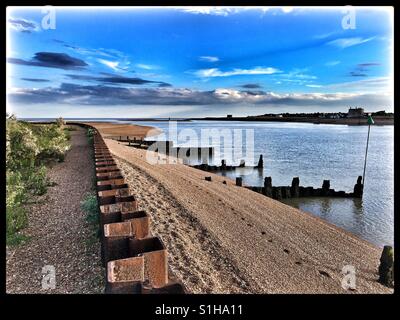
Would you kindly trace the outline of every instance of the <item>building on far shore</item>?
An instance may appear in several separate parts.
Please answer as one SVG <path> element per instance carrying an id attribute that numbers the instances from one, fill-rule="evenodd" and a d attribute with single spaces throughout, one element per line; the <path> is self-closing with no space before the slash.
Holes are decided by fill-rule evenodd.
<path id="1" fill-rule="evenodd" d="M 232 114 L 228 114 L 227 117 L 228 118 L 232 118 L 233 117 Z"/>
<path id="2" fill-rule="evenodd" d="M 365 115 L 364 108 L 352 108 L 350 107 L 347 114 L 347 118 L 357 118 L 364 117 Z"/>

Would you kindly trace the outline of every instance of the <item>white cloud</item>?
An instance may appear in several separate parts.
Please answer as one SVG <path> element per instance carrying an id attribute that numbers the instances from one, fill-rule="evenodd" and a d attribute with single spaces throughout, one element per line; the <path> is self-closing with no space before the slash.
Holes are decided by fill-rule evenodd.
<path id="1" fill-rule="evenodd" d="M 363 93 L 368 92 L 366 93 L 377 92 L 392 92 L 392 77 L 375 77 L 377 78 L 365 79 L 356 81 L 352 81 L 339 83 L 330 84 L 323 87 L 328 89 L 341 90 L 351 90 L 352 92 Z"/>
<path id="2" fill-rule="evenodd" d="M 111 61 L 103 59 L 97 59 L 97 61 L 101 63 L 114 70 L 115 71 L 122 71 L 127 69 L 127 66 L 123 67 L 120 66 L 120 62 L 118 61 Z M 129 65 L 129 63 L 126 64 Z"/>
<path id="3" fill-rule="evenodd" d="M 188 13 L 196 14 L 213 15 L 223 16 L 227 16 L 232 13 L 237 13 L 239 9 L 235 8 L 222 7 L 208 6 L 200 6 L 198 7 L 188 7 L 182 8 L 182 10 Z"/>
<path id="4" fill-rule="evenodd" d="M 357 45 L 368 42 L 374 39 L 375 39 L 375 37 L 365 38 L 357 37 L 353 37 L 351 38 L 340 38 L 327 42 L 327 44 L 335 46 L 343 49 L 349 47 L 356 45 Z"/>
<path id="5" fill-rule="evenodd" d="M 135 65 L 137 66 L 136 67 L 147 70 L 152 70 L 159 69 L 159 67 L 158 66 L 146 64 L 139 63 Z"/>
<path id="6" fill-rule="evenodd" d="M 312 88 L 321 88 L 322 86 L 323 85 L 312 84 L 308 84 L 305 86 Z"/>
<path id="7" fill-rule="evenodd" d="M 281 71 L 275 68 L 271 67 L 264 67 L 258 66 L 251 69 L 242 69 L 236 68 L 230 71 L 221 71 L 217 68 L 204 69 L 200 69 L 192 73 L 201 78 L 216 77 L 224 77 L 240 75 L 262 75 L 273 74 L 281 72 Z"/>
<path id="8" fill-rule="evenodd" d="M 188 13 L 195 14 L 210 15 L 223 16 L 227 16 L 232 14 L 236 14 L 240 12 L 252 10 L 258 10 L 264 13 L 271 10 L 277 9 L 284 13 L 290 13 L 296 8 L 288 6 L 277 7 L 273 6 L 274 7 L 263 6 L 259 7 L 255 6 L 243 7 L 228 7 L 206 6 L 193 6 L 195 7 L 190 7 L 178 8 L 178 9 Z"/>
<path id="9" fill-rule="evenodd" d="M 37 23 L 34 21 L 29 20 L 21 18 L 16 18 L 10 17 L 7 24 L 10 28 L 19 32 L 30 33 L 35 31 L 39 31 L 40 29 Z"/>
<path id="10" fill-rule="evenodd" d="M 215 62 L 219 61 L 219 58 L 214 56 L 201 56 L 200 55 L 199 60 L 204 61 L 211 62 Z"/>
<path id="11" fill-rule="evenodd" d="M 292 78 L 304 80 L 317 79 L 317 77 L 316 76 L 307 74 L 306 72 L 308 72 L 308 68 L 303 68 L 301 69 L 294 69 L 288 73 L 283 75 L 284 76 L 290 78 Z"/>

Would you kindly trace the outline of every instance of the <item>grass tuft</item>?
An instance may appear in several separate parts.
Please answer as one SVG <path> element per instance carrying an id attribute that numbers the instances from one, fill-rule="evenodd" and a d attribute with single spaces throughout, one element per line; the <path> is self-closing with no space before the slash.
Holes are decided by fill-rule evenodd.
<path id="1" fill-rule="evenodd" d="M 99 227 L 99 212 L 97 199 L 96 195 L 90 194 L 89 193 L 81 203 L 81 208 L 86 214 L 85 220 L 86 220 L 90 227 L 93 234 L 92 235 L 92 239 L 96 241 L 97 241 L 99 234 L 98 235 Z"/>

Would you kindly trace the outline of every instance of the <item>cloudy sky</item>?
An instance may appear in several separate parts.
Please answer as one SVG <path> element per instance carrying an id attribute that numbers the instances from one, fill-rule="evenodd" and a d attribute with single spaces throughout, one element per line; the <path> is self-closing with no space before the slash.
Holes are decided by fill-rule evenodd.
<path id="1" fill-rule="evenodd" d="M 8 96 L 7 110 L 21 117 L 172 117 L 242 115 L 288 112 L 322 112 L 345 111 L 351 106 L 363 106 L 369 111 L 383 110 L 393 111 L 392 55 L 393 47 L 392 12 L 388 9 L 357 9 L 352 13 L 339 8 L 331 10 L 296 8 L 226 8 L 194 7 L 162 9 L 158 8 L 66 9 L 56 8 L 53 15 L 42 11 L 43 6 L 31 9 L 8 8 L 7 88 Z"/>

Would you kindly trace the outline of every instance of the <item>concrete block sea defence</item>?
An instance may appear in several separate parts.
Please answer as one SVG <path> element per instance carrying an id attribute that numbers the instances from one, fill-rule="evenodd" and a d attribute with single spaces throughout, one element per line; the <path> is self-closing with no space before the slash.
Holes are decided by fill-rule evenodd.
<path id="1" fill-rule="evenodd" d="M 97 167 L 96 169 L 96 173 L 107 172 L 119 171 L 119 169 L 115 164 L 114 166 L 102 167 Z"/>
<path id="2" fill-rule="evenodd" d="M 118 186 L 125 185 L 125 180 L 122 178 L 118 178 L 120 179 L 114 179 L 101 181 L 97 181 L 97 191 L 101 191 L 119 188 Z"/>
<path id="3" fill-rule="evenodd" d="M 127 258 L 130 257 L 129 252 L 129 238 L 143 239 L 149 236 L 150 222 L 148 214 L 142 211 L 138 211 L 135 216 L 122 222 L 104 224 L 102 243 L 102 250 L 103 264 L 106 265 L 109 261 Z"/>
<path id="4" fill-rule="evenodd" d="M 113 161 L 115 160 L 109 160 L 107 161 L 96 161 L 95 164 L 96 168 L 101 167 L 114 166 L 117 164 Z"/>
<path id="5" fill-rule="evenodd" d="M 104 225 L 103 251 L 103 264 L 106 265 L 110 261 L 125 258 L 128 256 L 129 248 L 129 237 L 134 236 L 130 222 L 124 222 L 122 223 L 113 223 Z"/>
<path id="6" fill-rule="evenodd" d="M 145 271 L 145 277 L 153 287 L 161 287 L 165 286 L 168 282 L 167 250 L 166 249 L 160 238 L 156 237 L 140 239 L 129 238 L 130 244 L 130 255 L 133 256 L 139 255 L 144 257 Z"/>
<path id="7" fill-rule="evenodd" d="M 121 189 L 116 189 L 100 191 L 99 190 L 98 195 L 99 205 L 112 204 L 118 202 L 135 201 L 135 199 L 128 200 L 131 198 L 127 198 L 131 196 L 129 188 L 119 188 Z"/>
<path id="8" fill-rule="evenodd" d="M 101 205 L 100 208 L 100 228 L 102 229 L 104 225 L 109 223 L 120 222 L 121 220 L 121 216 L 129 212 L 133 212 L 137 211 L 137 202 L 135 201 L 132 201 L 128 202 L 122 202 L 113 204 L 105 205 Z"/>
<path id="9" fill-rule="evenodd" d="M 113 171 L 111 172 L 107 172 L 97 173 L 96 176 L 97 181 L 102 181 L 115 179 L 119 179 L 123 178 L 122 173 L 119 171 Z"/>
<path id="10" fill-rule="evenodd" d="M 139 239 L 147 237 L 150 233 L 150 218 L 149 214 L 145 211 L 141 210 L 142 211 L 125 212 L 121 212 L 121 220 L 124 221 L 128 221 L 131 223 L 133 232 L 134 232 L 135 236 Z"/>
<path id="11" fill-rule="evenodd" d="M 124 259 L 115 260 L 108 262 L 107 267 L 107 278 L 106 291 L 107 293 L 118 292 L 120 293 L 132 290 L 134 291 L 138 291 L 134 293 L 140 293 L 141 289 L 141 285 L 137 282 L 143 282 L 145 278 L 145 262 L 144 264 L 145 256 L 137 256 Z"/>

